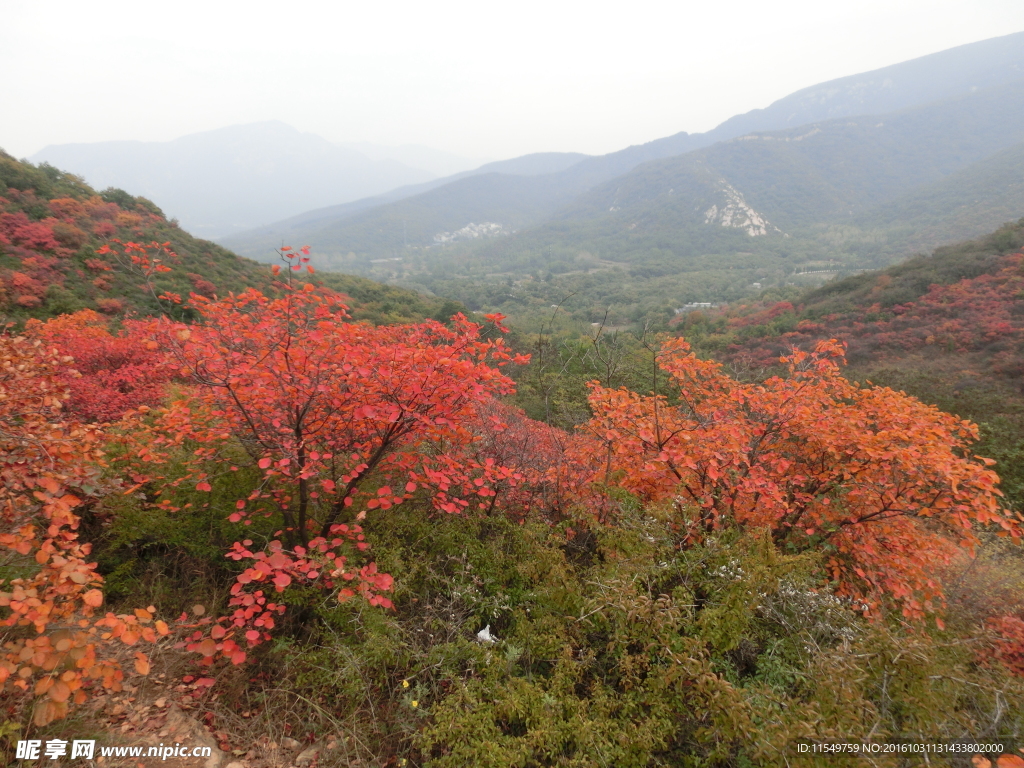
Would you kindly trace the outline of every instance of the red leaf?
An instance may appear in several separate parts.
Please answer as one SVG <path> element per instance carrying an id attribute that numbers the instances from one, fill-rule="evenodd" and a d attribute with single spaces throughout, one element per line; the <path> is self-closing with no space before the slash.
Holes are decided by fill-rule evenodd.
<path id="1" fill-rule="evenodd" d="M 278 573 L 273 577 L 273 582 L 279 591 L 283 591 L 287 586 L 291 584 L 292 579 L 287 573 Z"/>

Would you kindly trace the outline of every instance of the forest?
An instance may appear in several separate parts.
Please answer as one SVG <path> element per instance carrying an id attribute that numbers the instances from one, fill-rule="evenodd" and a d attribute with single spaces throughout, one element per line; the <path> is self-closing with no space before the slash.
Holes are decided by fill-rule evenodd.
<path id="1" fill-rule="evenodd" d="M 120 744 L 209 743 L 222 766 L 789 766 L 829 764 L 835 744 L 905 744 L 903 751 L 870 755 L 871 765 L 1024 765 L 1024 593 L 1020 389 L 1024 225 L 806 293 L 792 291 L 630 326 L 600 312 L 582 317 L 539 301 L 518 317 L 471 312 L 456 302 L 313 269 L 309 248 L 283 246 L 274 265 L 260 265 L 187 235 L 150 202 L 113 189 L 98 194 L 75 177 L 0 158 L 0 516 L 0 755 L 13 764 L 16 741 L 89 737 Z"/>

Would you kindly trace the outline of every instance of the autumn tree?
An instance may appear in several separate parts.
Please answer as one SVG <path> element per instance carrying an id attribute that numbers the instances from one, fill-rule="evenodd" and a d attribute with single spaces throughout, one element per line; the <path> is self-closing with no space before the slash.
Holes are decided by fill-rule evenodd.
<path id="1" fill-rule="evenodd" d="M 1005 535 L 1020 538 L 1020 519 L 999 505 L 996 474 L 968 451 L 978 432 L 975 426 L 897 392 L 876 386 L 862 388 L 842 378 L 843 347 L 835 341 L 820 343 L 814 353 L 796 352 L 783 360 L 790 373 L 759 384 L 743 384 L 727 376 L 719 364 L 698 359 L 680 338 L 664 345 L 659 362 L 678 388 L 678 402 L 671 404 L 665 395 L 649 396 L 592 385 L 590 403 L 595 415 L 578 438 L 574 451 L 582 467 L 580 489 L 593 482 L 622 486 L 649 502 L 670 503 L 689 538 L 726 526 L 768 530 L 779 547 L 820 552 L 839 593 L 852 599 L 866 611 L 876 609 L 885 596 L 899 602 L 905 615 L 917 617 L 940 608 L 943 597 L 935 567 L 961 549 L 975 546 L 978 526 L 993 526 Z"/>
<path id="2" fill-rule="evenodd" d="M 248 539 L 235 544 L 228 556 L 252 562 L 233 587 L 233 614 L 207 638 L 197 634 L 193 647 L 209 659 L 221 654 L 239 663 L 244 657 L 242 629 L 248 646 L 262 641 L 284 606 L 271 600 L 261 587 L 272 584 L 279 593 L 297 578 L 334 592 L 342 600 L 360 591 L 374 604 L 387 606 L 391 577 L 377 572 L 373 562 L 356 568 L 353 557 L 366 548 L 358 522 L 370 510 L 391 508 L 422 488 L 439 511 L 451 513 L 489 506 L 499 484 L 516 484 L 517 472 L 464 450 L 479 438 L 467 425 L 481 405 L 511 390 L 512 383 L 499 369 L 513 359 L 501 339 L 483 340 L 480 327 L 459 314 L 448 327 L 438 322 L 380 327 L 351 322 L 341 296 L 326 290 L 282 284 L 276 299 L 254 290 L 220 299 L 192 295 L 192 305 L 202 319 L 194 327 L 163 325 L 160 334 L 193 388 L 160 416 L 153 441 L 142 446 L 142 457 L 156 462 L 175 446 L 187 446 L 194 459 L 189 481 L 200 491 L 211 491 L 220 476 L 248 466 L 261 480 L 230 512 L 230 520 L 247 524 L 268 517 L 277 533 L 264 550 Z"/>

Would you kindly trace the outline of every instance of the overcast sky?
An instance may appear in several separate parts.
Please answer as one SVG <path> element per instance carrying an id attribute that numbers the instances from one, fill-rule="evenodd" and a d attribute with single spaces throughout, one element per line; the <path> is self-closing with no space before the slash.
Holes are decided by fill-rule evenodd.
<path id="1" fill-rule="evenodd" d="M 1024 3 L 1019 0 L 819 0 L 571 2 L 520 0 L 516 2 L 347 2 L 183 0 L 149 2 L 0 0 L 0 146 L 18 157 L 29 156 L 48 144 L 119 139 L 166 140 L 197 131 L 276 118 L 338 142 L 417 143 L 471 157 L 504 158 L 537 151 L 607 152 L 681 131 L 703 132 L 734 114 L 763 106 L 799 88 L 967 43 L 1024 30 Z"/>

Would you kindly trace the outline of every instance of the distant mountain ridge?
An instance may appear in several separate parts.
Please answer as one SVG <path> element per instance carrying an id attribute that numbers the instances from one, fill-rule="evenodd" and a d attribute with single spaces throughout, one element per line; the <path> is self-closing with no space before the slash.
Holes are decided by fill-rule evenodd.
<path id="1" fill-rule="evenodd" d="M 558 222 L 600 217 L 643 221 L 665 208 L 671 209 L 679 222 L 689 219 L 701 222 L 714 194 L 726 185 L 740 192 L 751 206 L 785 229 L 851 218 L 923 185 L 939 182 L 946 176 L 1024 140 L 1024 83 L 1024 79 L 938 102 L 883 115 L 841 118 L 778 131 L 752 133 L 674 158 L 644 164 L 587 192 L 555 217 Z"/>
<path id="2" fill-rule="evenodd" d="M 644 301 L 732 301 L 768 285 L 802 285 L 846 272 L 884 266 L 919 251 L 993 229 L 1024 214 L 1024 124 L 1016 117 L 1024 113 L 1024 80 L 885 115 L 841 118 L 779 131 L 754 133 L 669 159 L 648 162 L 581 195 L 544 222 L 506 238 L 500 238 L 451 255 L 410 255 L 408 264 L 422 275 L 401 275 L 406 280 L 418 280 L 432 290 L 454 292 L 453 273 L 475 285 L 474 295 L 483 295 L 490 276 L 564 275 L 543 292 L 549 300 L 573 293 L 587 300 L 625 306 Z M 633 280 L 601 278 L 592 269 L 621 268 Z M 386 277 L 385 269 L 363 267 L 365 274 Z M 512 304 L 495 306 L 510 314 Z"/>
<path id="3" fill-rule="evenodd" d="M 864 73 L 844 77 L 799 90 L 775 102 L 765 109 L 756 109 L 728 120 L 709 133 L 738 135 L 761 130 L 772 130 L 842 117 L 893 112 L 910 106 L 943 100 L 953 96 L 1007 83 L 1024 78 L 1024 32 L 1020 32 L 956 47 Z"/>
<path id="4" fill-rule="evenodd" d="M 706 134 L 678 134 L 602 156 L 582 159 L 545 177 L 535 176 L 525 183 L 506 178 L 507 172 L 483 185 L 461 185 L 464 174 L 390 192 L 379 197 L 306 214 L 257 230 L 221 239 L 225 245 L 254 258 L 265 258 L 272 246 L 286 240 L 313 244 L 322 254 L 363 253 L 368 257 L 390 254 L 398 247 L 430 245 L 434 233 L 458 228 L 482 218 L 510 227 L 531 227 L 548 220 L 566 220 L 555 212 L 594 188 L 630 172 L 644 163 L 683 155 L 753 132 L 778 130 L 842 116 L 863 115 L 906 109 L 994 88 L 1024 78 L 1024 32 L 961 46 L 859 75 L 842 78 L 798 91 L 763 109 L 736 116 Z M 487 166 L 471 173 L 479 175 Z"/>
<path id="5" fill-rule="evenodd" d="M 352 199 L 377 194 L 405 184 L 429 181 L 434 175 L 391 159 L 372 160 L 354 150 L 338 146 L 314 134 L 303 133 L 277 120 L 192 134 L 167 142 L 118 141 L 47 146 L 31 158 L 33 162 L 46 162 L 83 177 L 96 188 L 115 187 L 152 199 L 196 235 L 211 238 L 242 230 L 334 200 Z"/>
<path id="6" fill-rule="evenodd" d="M 578 153 L 535 153 L 511 159 L 487 163 L 474 170 L 466 171 L 444 178 L 418 184 L 403 186 L 381 195 L 308 211 L 285 220 L 238 235 L 221 239 L 238 244 L 246 250 L 246 243 L 257 243 L 252 248 L 259 248 L 282 239 L 291 242 L 297 237 L 307 243 L 306 231 L 312 225 L 323 223 L 329 226 L 337 221 L 354 216 L 362 211 L 406 199 L 470 177 L 491 174 L 503 174 L 511 176 L 530 176 L 550 174 L 572 166 L 589 156 Z"/>

